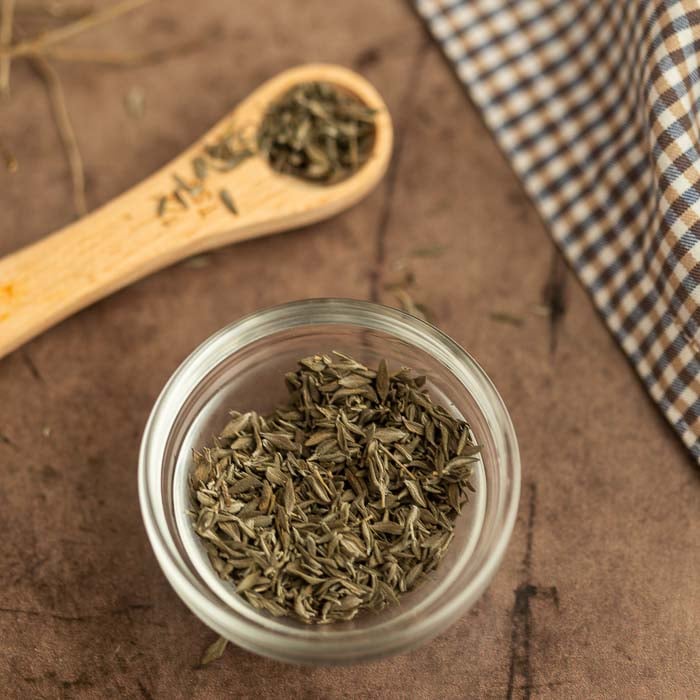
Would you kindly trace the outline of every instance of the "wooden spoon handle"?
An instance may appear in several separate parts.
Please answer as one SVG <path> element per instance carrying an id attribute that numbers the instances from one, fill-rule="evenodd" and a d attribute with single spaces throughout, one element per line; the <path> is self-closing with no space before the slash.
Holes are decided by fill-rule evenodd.
<path id="1" fill-rule="evenodd" d="M 158 215 L 159 199 L 175 189 L 172 173 L 191 174 L 191 155 L 190 150 L 156 174 L 91 214 L 45 238 L 0 260 L 0 357 L 67 317 L 128 284 L 187 257 L 225 244 L 263 235 L 323 218 L 352 203 L 348 198 L 332 199 L 327 207 L 314 206 L 294 212 L 310 185 L 278 176 L 257 156 L 242 164 L 221 183 L 214 182 L 194 198 L 187 196 L 187 209 L 171 197 L 164 215 Z M 229 190 L 232 184 L 241 210 L 238 216 L 228 210 L 219 197 L 219 184 Z"/>
<path id="2" fill-rule="evenodd" d="M 116 290 L 144 276 L 181 258 L 187 253 L 188 241 L 180 221 L 171 228 L 163 226 L 155 218 L 157 202 L 148 196 L 146 182 L 134 194 L 128 193 L 92 214 L 36 243 L 0 260 L 0 358 L 31 338 L 73 313 Z M 193 236 L 189 242 L 193 253 L 198 250 L 197 240 Z M 146 205 L 152 210 L 147 216 Z"/>

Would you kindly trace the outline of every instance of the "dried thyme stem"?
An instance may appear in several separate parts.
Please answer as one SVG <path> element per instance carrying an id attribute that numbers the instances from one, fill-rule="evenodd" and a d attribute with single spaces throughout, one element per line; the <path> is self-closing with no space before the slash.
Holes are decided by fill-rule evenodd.
<path id="1" fill-rule="evenodd" d="M 114 66 L 134 66 L 148 61 L 163 54 L 166 50 L 148 51 L 105 51 L 97 49 L 64 47 L 59 46 L 47 48 L 43 53 L 49 58 L 66 62 L 95 63 Z"/>
<path id="2" fill-rule="evenodd" d="M 84 216 L 87 212 L 85 189 L 84 168 L 71 120 L 68 112 L 62 87 L 58 73 L 43 57 L 35 56 L 31 59 L 31 65 L 44 82 L 47 90 L 58 131 L 65 151 L 71 174 L 74 206 L 78 216 Z"/>
<path id="3" fill-rule="evenodd" d="M 0 20 L 0 49 L 7 49 L 10 45 L 12 38 L 12 29 L 15 0 L 2 0 Z M 8 96 L 10 88 L 10 77 L 11 59 L 8 55 L 0 58 L 0 96 Z"/>
<path id="4" fill-rule="evenodd" d="M 17 14 L 28 15 L 44 15 L 56 19 L 75 19 L 83 17 L 93 12 L 94 7 L 92 2 L 57 2 L 54 0 L 44 0 L 32 1 L 24 0 L 21 6 L 17 8 Z"/>
<path id="5" fill-rule="evenodd" d="M 204 666 L 212 662 L 221 658 L 228 644 L 228 640 L 222 637 L 218 637 L 215 641 L 210 644 L 205 651 L 200 662 L 200 666 Z"/>
<path id="6" fill-rule="evenodd" d="M 188 40 L 172 46 L 155 49 L 151 49 L 140 51 L 113 51 L 85 48 L 78 48 L 58 46 L 46 48 L 42 53 L 49 58 L 66 62 L 94 63 L 106 65 L 129 67 L 160 62 L 172 56 L 195 49 L 204 44 L 207 36 Z"/>
<path id="7" fill-rule="evenodd" d="M 152 1 L 150 0 L 122 0 L 104 9 L 90 14 L 62 27 L 47 32 L 39 37 L 25 41 L 10 47 L 4 48 L 0 47 L 0 57 L 14 57 L 31 55 L 44 52 L 48 47 L 63 41 L 87 30 L 116 18 Z"/>

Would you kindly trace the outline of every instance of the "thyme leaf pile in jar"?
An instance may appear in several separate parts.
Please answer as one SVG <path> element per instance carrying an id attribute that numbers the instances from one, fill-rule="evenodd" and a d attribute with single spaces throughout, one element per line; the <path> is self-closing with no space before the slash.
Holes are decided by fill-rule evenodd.
<path id="1" fill-rule="evenodd" d="M 363 610 L 379 611 L 419 584 L 439 564 L 453 537 L 455 520 L 474 488 L 470 481 L 479 450 L 466 423 L 451 416 L 445 408 L 433 402 L 424 387 L 426 379 L 405 368 L 390 373 L 384 360 L 375 371 L 340 352 L 301 359 L 297 370 L 284 376 L 289 391 L 288 402 L 265 418 L 253 412 L 234 412 L 213 446 L 195 453 L 190 482 L 194 528 L 205 545 L 211 564 L 222 579 L 230 580 L 246 602 L 275 616 L 290 616 L 309 624 L 350 620 Z"/>

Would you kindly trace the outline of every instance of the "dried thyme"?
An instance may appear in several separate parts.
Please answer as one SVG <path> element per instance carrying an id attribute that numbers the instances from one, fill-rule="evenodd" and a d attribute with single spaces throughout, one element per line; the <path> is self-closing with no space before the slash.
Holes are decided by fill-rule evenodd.
<path id="1" fill-rule="evenodd" d="M 178 188 L 173 191 L 173 195 L 180 205 L 185 209 L 189 208 L 189 205 L 185 197 L 184 198 L 183 189 Z"/>
<path id="2" fill-rule="evenodd" d="M 489 312 L 489 316 L 492 320 L 497 322 L 504 323 L 516 326 L 522 326 L 525 320 L 520 316 L 508 312 L 496 311 Z"/>
<path id="3" fill-rule="evenodd" d="M 375 112 L 353 96 L 339 90 L 331 84 L 322 82 L 307 82 L 293 87 L 277 102 L 272 105 L 263 120 L 258 139 L 259 147 L 275 170 L 305 179 L 329 184 L 340 181 L 355 172 L 365 163 L 372 151 L 375 135 Z"/>
<path id="4" fill-rule="evenodd" d="M 208 170 L 206 161 L 201 157 L 197 157 L 192 160 L 192 165 L 195 176 L 200 180 L 204 180 L 207 175 Z"/>
<path id="5" fill-rule="evenodd" d="M 222 189 L 219 194 L 221 200 L 229 211 L 237 216 L 238 211 L 232 196 L 228 190 Z"/>
<path id="6" fill-rule="evenodd" d="M 199 184 L 189 185 L 177 174 L 173 175 L 178 188 L 172 193 L 186 209 L 183 192 L 195 198 L 202 191 L 204 182 L 212 171 L 223 172 L 231 171 L 253 155 L 262 154 L 274 170 L 322 184 L 332 184 L 342 180 L 354 173 L 366 162 L 372 151 L 375 135 L 375 112 L 356 98 L 325 82 L 309 82 L 296 85 L 270 106 L 257 133 L 247 139 L 243 129 L 227 133 L 215 142 L 205 145 L 201 153 L 192 160 L 192 169 Z M 220 191 L 220 200 L 232 214 L 237 214 L 237 207 L 231 205 L 233 198 Z M 159 207 L 158 214 L 162 216 L 164 212 Z"/>
<path id="7" fill-rule="evenodd" d="M 437 566 L 453 539 L 454 521 L 474 488 L 470 480 L 479 451 L 468 425 L 432 401 L 425 388 L 426 379 L 405 368 L 391 373 L 383 360 L 375 371 L 342 353 L 302 358 L 296 371 L 284 375 L 289 394 L 288 403 L 268 416 L 234 411 L 214 445 L 194 454 L 194 465 L 190 477 L 193 524 L 219 577 L 229 581 L 248 603 L 275 616 L 287 615 L 307 623 L 326 623 L 353 619 L 362 610 L 379 610 L 398 601 L 401 595 L 417 586 Z"/>
<path id="8" fill-rule="evenodd" d="M 200 662 L 200 666 L 205 666 L 221 658 L 223 655 L 228 644 L 228 640 L 220 636 L 208 646 L 203 655 Z"/>

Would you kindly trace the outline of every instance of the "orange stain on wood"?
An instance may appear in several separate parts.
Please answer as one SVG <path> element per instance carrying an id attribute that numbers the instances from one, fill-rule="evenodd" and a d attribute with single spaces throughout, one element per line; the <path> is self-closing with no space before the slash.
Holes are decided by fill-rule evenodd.
<path id="1" fill-rule="evenodd" d="M 196 195 L 192 197 L 192 201 L 196 204 L 202 204 L 209 201 L 214 197 L 210 190 L 204 189 Z"/>
<path id="2" fill-rule="evenodd" d="M 9 284 L 0 285 L 0 297 L 6 297 L 10 299 L 14 298 L 16 292 L 14 284 L 11 283 Z"/>
<path id="3" fill-rule="evenodd" d="M 202 218 L 206 218 L 209 214 L 218 209 L 218 204 L 215 204 L 208 207 L 204 207 L 200 208 L 197 210 L 199 214 Z"/>

